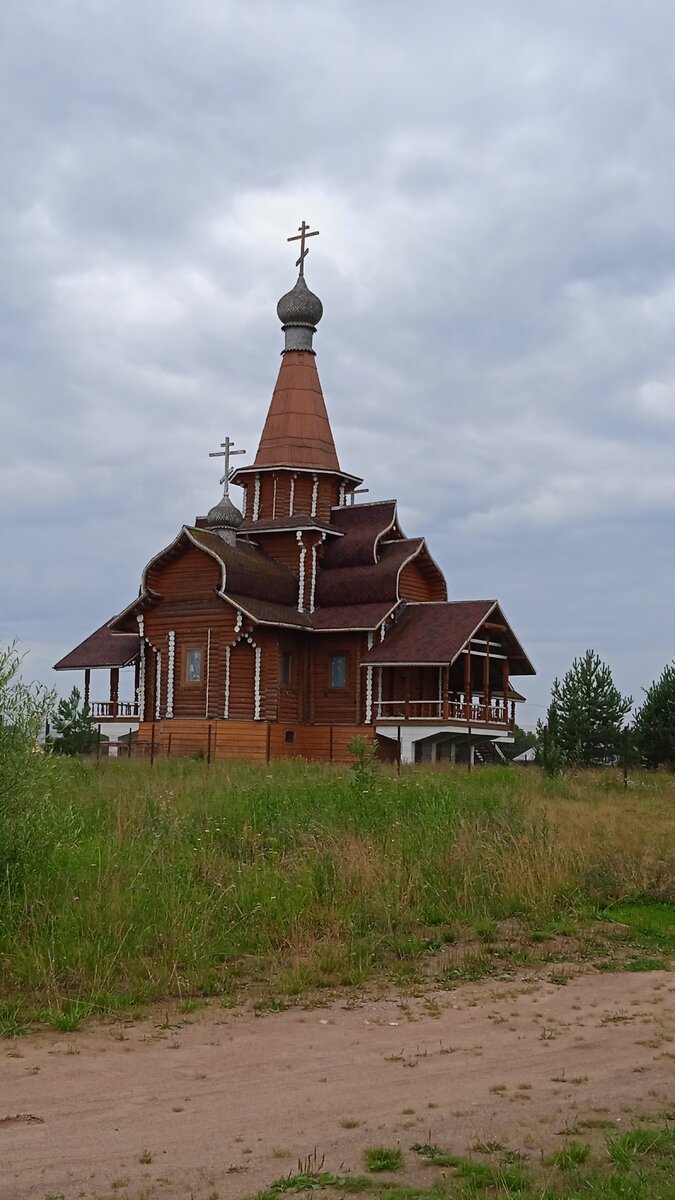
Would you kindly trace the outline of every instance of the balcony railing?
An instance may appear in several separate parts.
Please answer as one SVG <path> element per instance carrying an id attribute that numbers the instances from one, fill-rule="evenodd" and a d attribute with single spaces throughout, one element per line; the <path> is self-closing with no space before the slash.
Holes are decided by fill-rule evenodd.
<path id="1" fill-rule="evenodd" d="M 136 701 L 94 701 L 89 703 L 90 714 L 96 720 L 133 719 L 138 719 L 138 705 Z"/>
<path id="2" fill-rule="evenodd" d="M 489 704 L 460 701 L 448 701 L 444 704 L 443 699 L 425 700 L 398 700 L 376 701 L 374 707 L 377 721 L 426 721 L 460 723 L 470 726 L 479 725 L 509 727 L 514 719 L 514 712 L 509 717 L 509 709 L 502 704 Z"/>

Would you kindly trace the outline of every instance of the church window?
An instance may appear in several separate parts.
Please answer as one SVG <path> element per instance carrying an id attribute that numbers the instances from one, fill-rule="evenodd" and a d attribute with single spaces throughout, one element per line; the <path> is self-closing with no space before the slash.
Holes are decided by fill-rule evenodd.
<path id="1" fill-rule="evenodd" d="M 292 654 L 288 652 L 283 652 L 281 656 L 281 681 L 282 685 L 290 685 L 292 681 Z"/>
<path id="2" fill-rule="evenodd" d="M 185 682 L 188 684 L 200 684 L 202 681 L 203 657 L 203 652 L 201 648 L 188 648 L 185 654 Z"/>
<path id="3" fill-rule="evenodd" d="M 331 656 L 331 688 L 346 688 L 346 677 L 347 659 L 345 654 Z"/>

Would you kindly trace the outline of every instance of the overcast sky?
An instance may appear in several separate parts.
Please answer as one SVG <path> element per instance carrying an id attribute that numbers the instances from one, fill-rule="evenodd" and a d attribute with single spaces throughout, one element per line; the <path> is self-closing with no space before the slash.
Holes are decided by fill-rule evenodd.
<path id="1" fill-rule="evenodd" d="M 543 714 L 552 679 L 589 646 L 611 664 L 618 686 L 636 698 L 673 656 L 675 472 L 675 7 L 666 0 L 423 0 L 417 4 L 364 0 L 24 0 L 3 5 L 0 18 L 1 142 L 0 398 L 2 554 L 0 573 L 0 642 L 19 637 L 29 654 L 27 674 L 69 689 L 78 676 L 54 677 L 50 665 L 135 596 L 144 562 L 217 499 L 219 468 L 208 456 L 227 433 L 253 456 L 276 376 L 282 339 L 274 307 L 295 279 L 294 250 L 285 240 L 305 218 L 322 236 L 311 241 L 306 276 L 326 310 L 314 344 L 342 467 L 365 478 L 371 500 L 396 496 L 405 533 L 425 535 L 456 599 L 497 597 L 539 671 L 522 683 L 530 699 L 525 722 Z"/>

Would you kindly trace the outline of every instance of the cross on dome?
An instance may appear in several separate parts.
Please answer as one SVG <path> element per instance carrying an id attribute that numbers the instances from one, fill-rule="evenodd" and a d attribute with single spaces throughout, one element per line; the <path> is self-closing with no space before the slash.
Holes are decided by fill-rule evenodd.
<path id="1" fill-rule="evenodd" d="M 209 457 L 224 457 L 224 473 L 219 482 L 224 485 L 223 496 L 229 496 L 229 482 L 234 469 L 230 467 L 230 457 L 247 453 L 244 449 L 237 450 L 233 449 L 235 443 L 227 435 L 225 441 L 221 444 L 221 450 L 214 452 L 209 452 Z"/>
<path id="2" fill-rule="evenodd" d="M 295 265 L 299 267 L 299 275 L 304 278 L 304 259 L 310 251 L 305 246 L 306 238 L 313 236 L 319 236 L 319 230 L 309 232 L 310 226 L 303 220 L 301 226 L 298 227 L 299 233 L 287 239 L 288 243 L 299 239 L 301 243 L 300 252 L 300 256 Z"/>

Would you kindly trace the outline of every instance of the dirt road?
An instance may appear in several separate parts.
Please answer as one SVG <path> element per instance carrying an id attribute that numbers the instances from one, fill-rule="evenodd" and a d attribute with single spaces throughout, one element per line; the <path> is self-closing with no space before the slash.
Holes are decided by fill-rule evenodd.
<path id="1" fill-rule="evenodd" d="M 154 1013 L 127 1025 L 92 1025 L 76 1034 L 41 1033 L 0 1044 L 0 1195 L 3 1200 L 110 1197 L 212 1200 L 239 1200 L 290 1171 L 316 1147 L 326 1169 L 362 1172 L 364 1147 L 400 1145 L 406 1157 L 405 1179 L 431 1182 L 428 1170 L 409 1149 L 412 1142 L 429 1140 L 460 1154 L 492 1142 L 534 1156 L 561 1146 L 571 1130 L 584 1141 L 602 1140 L 611 1124 L 620 1130 L 675 1107 L 675 973 L 581 973 L 564 986 L 532 978 L 506 983 L 489 981 L 412 999 L 399 994 L 363 1000 L 345 997 L 324 1008 L 290 1010 L 258 1017 L 246 1011 L 222 1009 L 215 1003 L 185 1018 Z"/>

